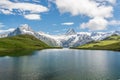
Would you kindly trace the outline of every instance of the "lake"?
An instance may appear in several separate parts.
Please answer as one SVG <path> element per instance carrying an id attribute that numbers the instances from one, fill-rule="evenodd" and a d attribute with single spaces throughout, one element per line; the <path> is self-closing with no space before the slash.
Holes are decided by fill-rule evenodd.
<path id="1" fill-rule="evenodd" d="M 120 52 L 109 51 L 95 50 L 85 50 L 67 49 L 44 49 L 46 50 L 35 51 L 30 53 L 30 55 L 5 56 L 0 57 L 0 80 L 120 80 Z M 18 51 L 17 53 L 19 53 Z"/>

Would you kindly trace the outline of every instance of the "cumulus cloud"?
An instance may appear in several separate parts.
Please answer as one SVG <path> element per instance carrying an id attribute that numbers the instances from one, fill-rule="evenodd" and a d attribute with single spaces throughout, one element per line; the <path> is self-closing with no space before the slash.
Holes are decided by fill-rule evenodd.
<path id="1" fill-rule="evenodd" d="M 94 0 L 55 0 L 55 2 L 57 6 L 57 7 L 61 13 L 70 12 L 73 16 L 76 15 L 82 15 L 80 14 L 86 15 L 90 17 L 99 17 L 97 16 L 102 17 L 111 17 L 112 15 L 112 13 L 113 7 L 109 5 L 110 6 L 103 5 L 99 5 L 101 4 L 99 1 L 99 3 Z"/>
<path id="2" fill-rule="evenodd" d="M 27 14 L 29 15 L 24 15 L 25 18 L 31 20 L 40 20 L 40 18 L 41 20 L 40 15 L 36 14 Z"/>
<path id="3" fill-rule="evenodd" d="M 39 15 L 41 13 L 49 11 L 48 10 L 48 8 L 44 6 L 32 3 L 24 2 L 26 3 L 21 2 L 23 3 L 19 2 L 14 2 L 7 0 L 0 0 L 0 13 L 5 14 L 12 14 L 17 15 L 15 14 L 19 15 L 23 15 L 21 16 L 32 14 L 38 14 Z"/>
<path id="4" fill-rule="evenodd" d="M 91 19 L 90 21 L 86 23 L 82 23 L 80 26 L 80 28 L 84 29 L 87 28 L 91 30 L 102 30 L 106 29 L 107 26 L 120 26 L 120 21 L 118 20 L 113 20 L 107 21 L 106 19 L 98 17 L 98 18 Z M 96 28 L 96 26 L 97 26 L 97 27 Z"/>
<path id="5" fill-rule="evenodd" d="M 66 23 L 61 23 L 61 25 L 70 26 L 74 24 L 74 22 L 64 22 Z"/>
<path id="6" fill-rule="evenodd" d="M 100 17 L 96 17 L 90 20 L 90 21 L 86 23 L 83 23 L 79 26 L 83 29 L 88 28 L 88 29 L 93 30 L 102 30 L 106 29 L 106 27 L 108 23 L 109 22 L 105 19 Z"/>
<path id="7" fill-rule="evenodd" d="M 82 28 L 88 28 L 92 30 L 101 30 L 106 29 L 107 25 L 107 21 L 108 23 L 107 19 L 114 16 L 113 15 L 112 13 L 113 11 L 113 4 L 115 4 L 116 0 L 54 0 L 53 2 L 55 3 L 61 14 L 62 13 L 67 13 L 67 12 L 71 14 L 72 16 L 83 15 L 87 16 L 91 19 L 86 23 L 83 22 L 80 26 Z"/>

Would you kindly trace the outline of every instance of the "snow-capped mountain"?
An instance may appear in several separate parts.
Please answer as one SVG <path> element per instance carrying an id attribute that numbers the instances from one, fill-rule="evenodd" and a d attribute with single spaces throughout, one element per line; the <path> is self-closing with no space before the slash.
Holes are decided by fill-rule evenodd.
<path id="1" fill-rule="evenodd" d="M 24 24 L 22 25 L 14 30 L 14 31 L 9 33 L 8 36 L 13 36 L 21 34 L 29 34 L 34 35 L 35 32 L 26 24 Z"/>
<path id="2" fill-rule="evenodd" d="M 36 37 L 46 43 L 51 46 L 61 46 L 61 45 L 60 41 L 56 40 L 53 36 L 43 33 L 39 32 L 37 32 L 35 33 L 35 37 Z"/>
<path id="3" fill-rule="evenodd" d="M 75 30 L 71 28 L 70 30 L 69 28 L 65 35 L 75 35 L 76 34 Z"/>
<path id="4" fill-rule="evenodd" d="M 105 38 L 110 36 L 114 33 L 110 32 L 92 32 L 91 34 L 91 38 L 95 41 L 99 41 L 105 39 Z"/>
<path id="5" fill-rule="evenodd" d="M 105 39 L 105 38 L 110 36 L 114 34 L 120 35 L 120 31 L 108 32 L 75 32 L 72 28 L 70 31 L 70 29 L 66 32 L 69 33 L 67 32 L 71 33 L 68 35 L 64 34 L 66 35 L 62 35 L 60 36 L 59 34 L 58 38 L 56 35 L 56 39 L 60 41 L 62 45 L 62 47 L 74 47 L 88 43 L 94 41 L 99 41 Z M 71 34 L 72 33 L 74 34 Z"/>
<path id="6" fill-rule="evenodd" d="M 89 35 L 83 34 L 79 34 L 75 33 L 77 34 L 72 35 L 74 34 L 70 35 L 68 35 L 64 34 L 66 35 L 52 36 L 61 43 L 62 47 L 69 47 L 78 46 L 89 42 L 93 40 L 92 39 Z"/>
<path id="7" fill-rule="evenodd" d="M 55 46 L 68 47 L 74 47 L 88 43 L 92 41 L 97 41 L 105 39 L 105 38 L 110 36 L 114 34 L 120 35 L 120 31 L 106 32 L 75 32 L 75 31 L 74 29 L 70 29 L 63 35 L 50 35 L 43 32 L 36 32 L 30 28 L 27 24 L 23 24 L 25 25 L 22 25 L 14 30 L 14 31 L 8 33 L 0 34 L 0 38 L 11 36 L 13 36 L 21 34 L 28 34 L 32 35 L 41 40 L 47 44 L 51 46 Z"/>
<path id="8" fill-rule="evenodd" d="M 25 25 L 22 25 L 14 30 L 14 31 L 8 34 L 8 36 L 13 36 L 21 34 L 28 34 L 32 35 L 41 40 L 49 45 L 54 46 L 61 46 L 57 43 L 59 42 L 55 40 L 50 36 L 46 34 L 40 32 L 36 32 L 31 29 L 27 24 L 23 24 Z"/>

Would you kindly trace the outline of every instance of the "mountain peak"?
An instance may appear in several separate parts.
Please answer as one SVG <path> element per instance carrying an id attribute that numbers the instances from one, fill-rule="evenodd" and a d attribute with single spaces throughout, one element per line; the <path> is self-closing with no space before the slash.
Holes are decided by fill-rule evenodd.
<path id="1" fill-rule="evenodd" d="M 21 26 L 17 28 L 12 32 L 7 35 L 9 36 L 13 36 L 21 34 L 34 34 L 34 31 L 30 28 L 28 24 L 23 24 L 21 25 L 19 25 Z"/>
<path id="2" fill-rule="evenodd" d="M 66 33 L 66 35 L 72 35 L 76 34 L 75 30 L 72 28 L 68 29 L 68 31 Z"/>
<path id="3" fill-rule="evenodd" d="M 32 31 L 32 30 L 29 26 L 28 24 L 24 24 L 20 25 L 19 29 L 21 30 Z"/>

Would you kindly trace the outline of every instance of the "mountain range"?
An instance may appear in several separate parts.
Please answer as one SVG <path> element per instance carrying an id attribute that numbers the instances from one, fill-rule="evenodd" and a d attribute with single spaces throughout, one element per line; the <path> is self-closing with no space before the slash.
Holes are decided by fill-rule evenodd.
<path id="1" fill-rule="evenodd" d="M 100 41 L 96 41 L 85 44 L 81 46 L 79 46 L 73 49 L 83 49 L 96 50 L 109 50 L 120 51 L 120 36 L 119 36 L 115 34 L 115 35 L 110 36 Z"/>
<path id="2" fill-rule="evenodd" d="M 93 41 L 100 41 L 112 35 L 117 34 L 115 35 L 120 35 L 120 31 L 106 32 L 75 32 L 75 30 L 73 29 L 69 29 L 65 34 L 61 35 L 53 35 L 47 34 L 43 32 L 37 32 L 33 30 L 26 24 L 25 24 L 23 25 L 22 25 L 14 30 L 10 32 L 0 34 L 0 38 L 6 37 L 19 35 L 22 34 L 27 34 L 32 35 L 38 39 L 42 41 L 51 46 L 56 47 L 60 46 L 61 47 L 75 47 L 86 44 L 87 43 L 89 43 Z"/>

